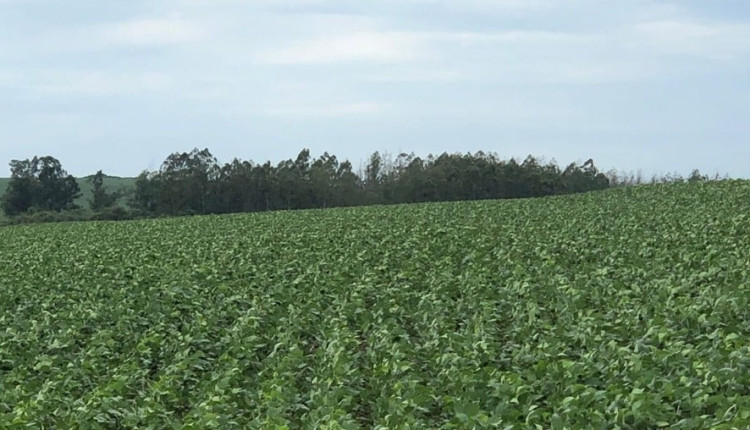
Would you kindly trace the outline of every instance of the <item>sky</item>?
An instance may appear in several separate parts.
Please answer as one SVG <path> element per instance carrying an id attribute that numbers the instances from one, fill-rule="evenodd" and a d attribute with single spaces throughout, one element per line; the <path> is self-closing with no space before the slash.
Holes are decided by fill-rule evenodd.
<path id="1" fill-rule="evenodd" d="M 645 175 L 692 171 L 750 178 L 750 0 L 207 0 L 0 0 L 0 163 L 52 154 L 76 177 L 102 170 L 110 175 L 135 176 L 145 169 L 156 170 L 169 154 L 207 147 L 222 163 L 237 158 L 262 162 L 294 158 L 305 147 L 316 157 L 327 151 L 360 167 L 372 152 L 428 154 L 494 152 L 502 158 L 534 156 L 563 165 L 593 158 L 599 170 L 643 171 Z"/>

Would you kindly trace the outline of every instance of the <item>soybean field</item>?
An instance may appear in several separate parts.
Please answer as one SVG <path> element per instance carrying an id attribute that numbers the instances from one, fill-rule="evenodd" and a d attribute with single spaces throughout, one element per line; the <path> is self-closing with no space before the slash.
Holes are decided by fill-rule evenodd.
<path id="1" fill-rule="evenodd" d="M 110 222 L 90 222 L 0 227 L 0 428 L 203 429 L 371 429 L 555 429 L 750 428 L 750 181 L 722 181 L 622 188 L 578 195 L 535 199 L 441 203 Z"/>

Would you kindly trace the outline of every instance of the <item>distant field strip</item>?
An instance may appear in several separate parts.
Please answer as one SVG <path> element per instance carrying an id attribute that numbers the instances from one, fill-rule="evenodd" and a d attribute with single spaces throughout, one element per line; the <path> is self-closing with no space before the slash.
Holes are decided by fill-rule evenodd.
<path id="1" fill-rule="evenodd" d="M 525 428 L 749 428 L 750 416 L 750 182 L 727 182 L 648 186 L 561 197 L 507 201 L 468 202 L 179 218 L 147 221 L 56 224 L 0 227 L 0 428 L 321 428 L 326 429 Z"/>

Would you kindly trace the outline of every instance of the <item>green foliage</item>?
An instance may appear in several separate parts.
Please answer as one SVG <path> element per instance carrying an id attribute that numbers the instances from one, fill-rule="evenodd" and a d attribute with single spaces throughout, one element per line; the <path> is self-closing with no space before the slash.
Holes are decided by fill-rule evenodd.
<path id="1" fill-rule="evenodd" d="M 114 206 L 126 207 L 128 199 L 132 198 L 136 178 L 128 178 L 112 176 L 104 174 L 102 182 L 102 187 L 106 193 L 116 197 Z M 92 175 L 78 179 L 81 186 L 81 197 L 76 200 L 76 204 L 82 207 L 90 206 L 88 199 L 92 197 L 94 193 L 93 179 L 97 175 Z M 3 185 L 0 182 L 0 187 Z"/>
<path id="2" fill-rule="evenodd" d="M 150 214 L 143 213 L 129 210 L 119 206 L 112 206 L 96 212 L 86 209 L 79 209 L 63 211 L 30 211 L 16 216 L 0 219 L 0 225 L 15 225 L 45 223 L 72 222 L 98 220 L 105 220 L 116 221 L 149 218 Z"/>
<path id="3" fill-rule="evenodd" d="M 61 211 L 40 211 L 32 210 L 4 219 L 2 225 L 27 224 L 63 222 L 85 221 L 91 219 L 91 214 L 88 210 L 80 209 Z"/>
<path id="4" fill-rule="evenodd" d="M 273 167 L 270 162 L 260 165 L 236 159 L 222 167 L 207 149 L 200 151 L 195 149 L 189 153 L 174 153 L 167 158 L 158 172 L 144 172 L 138 177 L 131 205 L 138 210 L 164 215 L 227 213 L 354 206 L 359 205 L 534 197 L 600 190 L 609 188 L 609 179 L 595 168 L 592 159 L 580 166 L 571 163 L 563 172 L 553 163 L 543 165 L 531 155 L 520 165 L 513 160 L 502 161 L 492 154 L 444 154 L 424 160 L 411 154 L 401 154 L 394 160 L 377 152 L 372 155 L 361 177 L 353 172 L 351 163 L 338 161 L 336 157 L 325 153 L 318 159 L 311 158 L 309 150 L 303 149 L 295 159 L 288 159 Z"/>
<path id="5" fill-rule="evenodd" d="M 0 194 L 6 194 L 6 211 L 15 217 L 11 220 L 0 219 L 3 223 L 26 223 L 36 219 L 130 219 L 138 217 L 230 213 L 408 203 L 536 197 L 576 193 L 607 189 L 612 186 L 642 184 L 641 176 L 623 176 L 613 170 L 603 175 L 590 159 L 580 166 L 574 163 L 561 170 L 554 161 L 544 164 L 530 155 L 520 164 L 513 159 L 504 162 L 492 153 L 429 155 L 426 160 L 403 152 L 394 159 L 388 154 L 373 153 L 364 169 L 357 174 L 349 161 L 339 162 L 336 156 L 325 153 L 317 159 L 311 157 L 309 149 L 302 150 L 295 159 L 284 160 L 275 166 L 268 162 L 262 165 L 236 159 L 221 166 L 208 149 L 195 149 L 190 152 L 170 154 L 157 172 L 145 171 L 136 178 L 122 178 L 107 176 L 100 171 L 81 180 L 81 191 L 67 209 L 88 206 L 95 214 L 81 217 L 76 214 L 35 216 L 36 211 L 60 210 L 43 205 L 33 205 L 34 199 L 44 201 L 42 188 L 25 179 L 14 179 L 15 187 L 7 193 L 10 179 L 0 178 Z M 683 182 L 683 177 L 676 173 L 652 179 L 652 183 Z M 704 182 L 710 179 L 694 169 L 687 182 Z M 29 211 L 19 219 L 18 214 Z"/>
<path id="6" fill-rule="evenodd" d="M 90 207 L 93 211 L 98 212 L 111 207 L 116 204 L 118 197 L 117 193 L 108 193 L 104 185 L 104 180 L 105 176 L 100 169 L 96 174 L 89 178 L 92 186 L 91 196 L 93 196 L 89 202 Z"/>
<path id="7" fill-rule="evenodd" d="M 688 182 L 703 182 L 708 180 L 708 178 L 706 175 L 702 175 L 698 169 L 694 169 L 688 179 Z"/>
<path id="8" fill-rule="evenodd" d="M 52 157 L 47 156 L 43 157 L 35 157 L 30 160 L 14 160 L 10 162 L 11 172 L 11 179 L 2 198 L 2 205 L 5 215 L 14 216 L 31 210 L 40 211 L 58 211 L 75 209 L 74 199 L 80 195 L 80 189 L 76 180 L 63 169 L 59 161 Z"/>
<path id="9" fill-rule="evenodd" d="M 180 218 L 115 223 L 103 222 L 7 227 L 0 229 L 0 328 L 0 422 L 4 428 L 337 428 L 555 429 L 592 428 L 746 429 L 750 423 L 750 350 L 748 249 L 750 245 L 750 182 L 726 181 L 649 186 L 542 199 L 447 203 Z"/>
<path id="10" fill-rule="evenodd" d="M 136 178 L 125 178 L 109 176 L 105 175 L 103 179 L 103 186 L 109 194 L 113 194 L 117 196 L 115 206 L 123 208 L 127 206 L 127 202 L 131 197 Z M 93 187 L 92 180 L 94 175 L 76 179 L 80 187 L 80 192 L 78 197 L 74 199 L 73 205 L 81 208 L 90 207 L 90 198 L 93 193 Z M 0 213 L 0 223 L 6 222 L 19 223 L 29 222 L 29 220 L 34 218 L 34 214 L 20 215 L 16 216 L 11 219 L 6 218 L 4 213 Z M 10 184 L 12 178 L 0 178 L 0 195 L 4 195 Z M 88 220 L 88 216 L 79 218 Z"/>

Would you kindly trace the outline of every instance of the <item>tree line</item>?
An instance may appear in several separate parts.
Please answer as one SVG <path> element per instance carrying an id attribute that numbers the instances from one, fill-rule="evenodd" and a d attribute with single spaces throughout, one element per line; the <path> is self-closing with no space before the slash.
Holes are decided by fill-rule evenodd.
<path id="1" fill-rule="evenodd" d="M 91 178 L 92 188 L 88 210 L 99 217 L 124 218 L 149 216 L 228 213 L 370 205 L 465 200 L 522 198 L 567 194 L 606 189 L 616 183 L 616 179 L 597 170 L 592 159 L 580 165 L 573 163 L 561 169 L 555 162 L 543 162 L 531 155 L 520 163 L 514 159 L 504 160 L 491 153 L 444 154 L 424 158 L 404 153 L 394 157 L 376 152 L 370 156 L 365 166 L 356 172 L 349 161 L 339 161 L 336 156 L 325 153 L 317 158 L 312 158 L 308 149 L 302 150 L 297 156 L 274 165 L 269 161 L 261 164 L 237 159 L 221 165 L 208 149 L 169 154 L 158 170 L 142 172 L 137 178 L 124 206 L 116 203 L 124 196 L 106 191 L 101 170 Z M 80 194 L 80 188 L 75 178 L 68 174 L 57 159 L 48 156 L 10 162 L 11 180 L 1 202 L 3 210 L 10 217 L 37 212 L 67 212 L 80 210 L 75 203 Z"/>
<path id="2" fill-rule="evenodd" d="M 423 159 L 412 154 L 401 154 L 395 158 L 374 153 L 363 170 L 356 174 L 350 161 L 339 161 L 336 156 L 326 153 L 314 159 L 306 148 L 295 157 L 273 165 L 269 162 L 258 164 L 237 159 L 223 165 L 206 149 L 187 153 L 174 153 L 167 158 L 158 171 L 144 171 L 137 179 L 131 205 L 136 210 L 145 213 L 166 215 L 226 213 L 423 202 L 532 197 L 606 189 L 610 181 L 598 171 L 591 160 L 581 166 L 573 164 L 562 170 L 552 163 L 542 164 L 532 157 L 519 164 L 514 160 L 502 161 L 495 156 L 482 153 L 472 154 L 444 154 Z"/>

